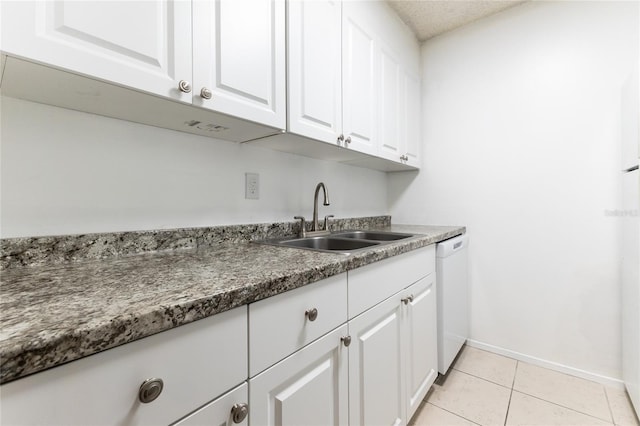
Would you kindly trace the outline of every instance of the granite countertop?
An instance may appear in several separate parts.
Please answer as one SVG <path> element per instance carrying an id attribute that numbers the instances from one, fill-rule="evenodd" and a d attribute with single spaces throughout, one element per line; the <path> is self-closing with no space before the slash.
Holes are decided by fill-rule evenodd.
<path id="1" fill-rule="evenodd" d="M 413 233 L 420 236 L 345 255 L 241 242 L 228 242 L 209 247 L 191 248 L 61 264 L 8 269 L 2 272 L 0 331 L 0 384 L 224 311 L 262 299 L 392 256 L 432 244 L 465 232 L 465 227 L 391 225 L 377 230 Z"/>

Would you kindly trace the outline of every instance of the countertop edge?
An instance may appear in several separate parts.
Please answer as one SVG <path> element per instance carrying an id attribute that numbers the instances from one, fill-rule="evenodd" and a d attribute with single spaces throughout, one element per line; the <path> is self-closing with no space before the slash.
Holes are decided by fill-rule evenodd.
<path id="1" fill-rule="evenodd" d="M 432 235 L 417 236 L 407 241 L 399 241 L 349 255 L 335 255 L 335 262 L 327 262 L 319 267 L 312 267 L 292 273 L 276 275 L 258 283 L 236 288 L 197 299 L 171 305 L 151 305 L 146 311 L 117 316 L 97 326 L 76 329 L 72 332 L 44 340 L 35 339 L 29 343 L 3 347 L 0 353 L 0 384 L 5 384 L 20 378 L 138 340 L 158 333 L 273 296 L 388 258 L 421 248 L 466 233 L 466 227 L 447 227 L 451 230 Z M 299 250 L 294 248 L 284 248 L 281 250 Z M 405 225 L 398 225 L 393 228 L 401 228 Z M 96 346 L 95 342 L 103 342 Z"/>

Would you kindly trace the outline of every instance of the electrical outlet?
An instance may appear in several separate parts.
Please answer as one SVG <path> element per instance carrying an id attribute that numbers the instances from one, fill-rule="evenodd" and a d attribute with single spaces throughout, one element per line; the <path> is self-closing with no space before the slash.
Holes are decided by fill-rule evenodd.
<path id="1" fill-rule="evenodd" d="M 245 199 L 252 199 L 256 200 L 259 199 L 259 173 L 245 173 Z"/>

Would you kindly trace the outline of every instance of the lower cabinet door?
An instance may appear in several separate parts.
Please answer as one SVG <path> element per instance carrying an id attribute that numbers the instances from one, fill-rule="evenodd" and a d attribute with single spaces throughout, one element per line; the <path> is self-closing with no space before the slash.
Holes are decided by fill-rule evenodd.
<path id="1" fill-rule="evenodd" d="M 407 421 L 411 418 L 437 377 L 437 323 L 435 273 L 430 275 L 418 281 L 403 292 L 403 299 L 408 301 L 406 307 L 404 320 L 405 326 L 405 336 L 403 347 L 404 360 L 406 368 L 406 401 Z"/>
<path id="2" fill-rule="evenodd" d="M 404 387 L 402 359 L 402 327 L 403 305 L 400 299 L 400 292 L 348 322 L 349 332 L 352 340 L 349 349 L 349 382 L 350 426 L 363 425 L 402 425 L 406 424 L 404 397 Z"/>
<path id="3" fill-rule="evenodd" d="M 249 407 L 247 403 L 248 399 L 248 386 L 246 382 L 223 395 L 179 421 L 173 424 L 173 426 L 230 426 L 235 425 L 244 426 L 248 426 L 248 417 Z"/>
<path id="4" fill-rule="evenodd" d="M 266 425 L 313 426 L 348 425 L 348 350 L 341 340 L 347 333 L 347 326 L 343 325 L 249 380 L 250 422 L 251 426 Z"/>

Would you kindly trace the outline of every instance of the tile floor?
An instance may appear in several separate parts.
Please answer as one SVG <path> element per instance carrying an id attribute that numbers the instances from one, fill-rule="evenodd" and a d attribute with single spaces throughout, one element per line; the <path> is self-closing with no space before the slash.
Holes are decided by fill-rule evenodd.
<path id="1" fill-rule="evenodd" d="M 562 426 L 611 425 L 626 426 L 640 426 L 626 394 L 623 390 L 606 387 L 600 384 L 554 371 L 471 347 L 465 346 L 449 373 L 444 383 L 435 385 L 410 422 L 410 426 L 478 425 L 487 426 L 517 425 Z"/>

